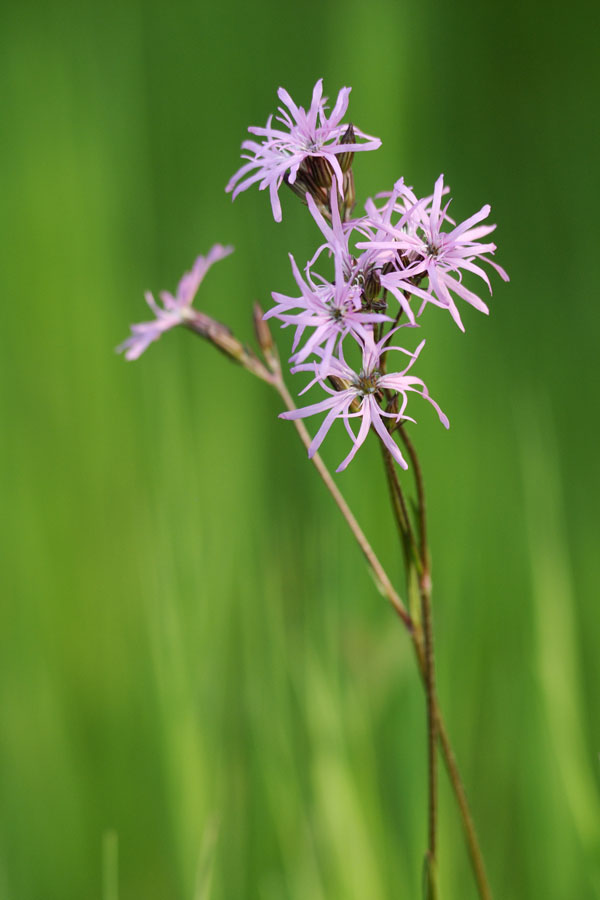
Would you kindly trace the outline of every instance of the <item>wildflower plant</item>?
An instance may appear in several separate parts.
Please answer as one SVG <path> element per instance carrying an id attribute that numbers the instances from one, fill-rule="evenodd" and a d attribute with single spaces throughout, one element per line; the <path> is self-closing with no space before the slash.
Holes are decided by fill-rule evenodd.
<path id="1" fill-rule="evenodd" d="M 244 163 L 225 187 L 235 198 L 253 184 L 269 191 L 274 221 L 283 220 L 279 190 L 285 184 L 307 207 L 322 241 L 301 269 L 292 253 L 289 257 L 299 296 L 272 291 L 273 305 L 265 313 L 257 303 L 252 312 L 258 352 L 241 342 L 227 326 L 191 306 L 207 270 L 233 251 L 217 243 L 181 280 L 175 295 L 162 291 L 159 305 L 149 293 L 145 297 L 156 319 L 132 326 L 131 336 L 117 348 L 133 361 L 166 331 L 180 325 L 198 334 L 277 391 L 287 408 L 279 416 L 294 423 L 311 459 L 350 528 L 381 591 L 395 609 L 413 644 L 426 698 L 428 746 L 428 830 L 424 890 L 429 900 L 438 898 L 437 865 L 438 749 L 443 757 L 456 799 L 480 898 L 488 900 L 492 897 L 466 796 L 436 694 L 430 565 L 423 475 L 411 432 L 417 416 L 431 406 L 446 430 L 450 422 L 419 373 L 425 340 L 420 337 L 421 315 L 428 305 L 447 311 L 464 332 L 460 309 L 463 302 L 486 314 L 489 307 L 463 280 L 479 279 L 492 293 L 486 263 L 506 281 L 509 277 L 492 258 L 497 247 L 488 239 L 496 225 L 485 224 L 491 210 L 488 204 L 459 224 L 450 215 L 449 190 L 440 174 L 430 195 L 419 198 L 401 177 L 389 190 L 365 201 L 364 214 L 355 217 L 354 153 L 379 149 L 381 142 L 344 120 L 351 90 L 343 87 L 329 113 L 321 79 L 315 85 L 309 110 L 297 105 L 282 87 L 277 92 L 282 105 L 263 127 L 248 128 L 257 139 L 243 141 Z M 405 565 L 407 603 L 395 588 L 318 452 L 333 426 L 345 428 L 351 448 L 336 470 L 343 472 L 368 438 L 381 446 L 385 477 Z M 287 387 L 279 354 L 266 321 L 273 319 L 293 332 L 289 358 L 292 374 L 302 373 L 308 381 L 300 392 L 318 391 L 313 401 L 297 409 Z M 398 471 L 411 468 L 415 503 L 408 503 L 408 489 Z M 312 438 L 303 419 L 322 417 Z"/>

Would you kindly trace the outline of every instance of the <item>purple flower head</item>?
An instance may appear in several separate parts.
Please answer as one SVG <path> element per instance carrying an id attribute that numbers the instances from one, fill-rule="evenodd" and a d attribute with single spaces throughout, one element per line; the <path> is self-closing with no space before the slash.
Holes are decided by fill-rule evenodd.
<path id="1" fill-rule="evenodd" d="M 291 297 L 275 292 L 271 295 L 277 304 L 265 314 L 264 318 L 276 317 L 285 325 L 293 325 L 296 329 L 292 349 L 294 353 L 291 359 L 296 363 L 301 363 L 313 352 L 321 356 L 320 366 L 327 367 L 336 348 L 340 346 L 346 335 L 351 334 L 361 345 L 371 339 L 373 323 L 391 320 L 387 315 L 362 310 L 361 287 L 344 277 L 342 252 L 336 252 L 334 257 L 335 265 L 335 278 L 332 284 L 318 276 L 314 276 L 307 268 L 306 281 L 302 276 L 292 255 L 290 259 L 294 276 L 301 293 L 301 297 Z M 301 349 L 295 352 L 306 328 L 315 329 Z"/>
<path id="2" fill-rule="evenodd" d="M 348 127 L 340 122 L 346 113 L 351 88 L 342 88 L 330 116 L 325 115 L 327 98 L 322 95 L 322 78 L 314 86 L 311 105 L 308 112 L 296 105 L 288 93 L 281 87 L 278 91 L 278 96 L 284 106 L 278 108 L 279 114 L 276 119 L 284 128 L 272 127 L 272 114 L 264 127 L 249 127 L 248 132 L 262 138 L 262 143 L 249 139 L 242 143 L 242 149 L 248 152 L 241 157 L 248 160 L 229 181 L 226 187 L 226 192 L 232 192 L 233 199 L 252 184 L 258 182 L 260 190 L 269 189 L 274 221 L 281 222 L 282 214 L 278 191 L 284 179 L 294 185 L 300 165 L 307 159 L 322 159 L 328 164 L 335 177 L 340 193 L 343 197 L 343 170 L 336 155 L 376 149 L 382 144 L 379 139 L 366 134 L 355 128 L 353 134 L 363 139 L 365 143 L 344 143 L 340 141 Z"/>
<path id="3" fill-rule="evenodd" d="M 314 377 L 305 390 L 318 383 L 329 395 L 326 399 L 303 408 L 280 414 L 281 419 L 298 419 L 325 412 L 327 413 L 309 448 L 309 457 L 314 456 L 336 418 L 342 419 L 353 444 L 351 451 L 337 468 L 338 472 L 346 468 L 366 438 L 371 425 L 400 467 L 407 468 L 407 464 L 384 422 L 384 418 L 415 421 L 405 413 L 409 392 L 419 393 L 434 406 L 443 425 L 449 427 L 448 419 L 430 396 L 424 381 L 408 374 L 426 341 L 421 342 L 413 353 L 400 347 L 384 347 L 391 334 L 399 329 L 394 329 L 376 344 L 372 339 L 364 345 L 361 372 L 354 371 L 346 362 L 340 350 L 340 358 L 331 358 L 327 366 L 316 362 L 296 366 L 293 371 L 314 371 Z M 395 349 L 409 356 L 409 362 L 401 372 L 386 374 L 381 373 L 381 359 L 383 354 Z M 387 412 L 380 407 L 384 390 L 396 392 L 399 401 L 398 412 Z M 339 390 L 333 390 L 325 380 L 330 377 L 335 378 L 343 387 Z M 358 434 L 354 432 L 350 424 L 352 418 L 361 418 Z"/>
<path id="4" fill-rule="evenodd" d="M 497 226 L 477 224 L 489 216 L 490 206 L 486 205 L 478 212 L 448 232 L 441 231 L 445 222 L 454 223 L 447 214 L 448 204 L 442 208 L 441 201 L 445 190 L 442 174 L 437 181 L 429 209 L 429 198 L 407 207 L 403 216 L 404 222 L 386 226 L 389 236 L 357 244 L 362 248 L 377 248 L 394 261 L 394 269 L 381 278 L 382 285 L 400 299 L 409 292 L 423 300 L 419 315 L 428 301 L 449 310 L 456 323 L 464 332 L 464 327 L 452 295 L 456 295 L 484 313 L 489 313 L 488 307 L 480 298 L 462 284 L 462 271 L 469 271 L 483 279 L 491 292 L 491 286 L 487 273 L 474 261 L 478 259 L 493 266 L 504 280 L 509 280 L 506 272 L 487 256 L 495 252 L 497 246 L 492 243 L 480 243 L 479 239 L 491 233 Z M 417 282 L 428 277 L 428 289 L 419 287 Z"/>
<path id="5" fill-rule="evenodd" d="M 368 297 L 378 293 L 382 274 L 394 268 L 398 261 L 398 252 L 396 244 L 392 249 L 381 249 L 381 244 L 390 242 L 390 230 L 401 229 L 408 233 L 414 233 L 415 228 L 412 221 L 420 207 L 431 202 L 432 197 L 419 201 L 401 178 L 394 186 L 394 191 L 377 196 L 387 198 L 379 209 L 371 198 L 365 204 L 367 216 L 342 223 L 336 191 L 332 187 L 330 199 L 331 225 L 325 218 L 312 197 L 306 197 L 309 210 L 326 240 L 318 249 L 308 264 L 310 270 L 324 250 L 342 259 L 345 279 L 362 287 Z M 415 317 L 408 297 L 401 291 L 393 291 L 410 323 L 415 324 Z M 354 230 L 363 240 L 357 245 L 363 252 L 350 249 L 350 238 Z M 392 225 L 392 218 L 395 214 L 396 219 Z"/>
<path id="6" fill-rule="evenodd" d="M 131 336 L 117 347 L 117 352 L 125 351 L 126 360 L 135 360 L 146 350 L 150 343 L 157 340 L 163 333 L 193 317 L 191 306 L 200 284 L 211 265 L 232 253 L 234 247 L 218 245 L 213 246 L 206 257 L 198 256 L 190 272 L 185 273 L 179 282 L 175 296 L 164 290 L 159 295 L 162 307 L 156 302 L 152 293 L 146 292 L 145 299 L 156 318 L 152 321 L 131 325 Z"/>
<path id="7" fill-rule="evenodd" d="M 325 240 L 307 264 L 306 270 L 309 277 L 314 266 L 325 249 L 335 258 L 336 272 L 341 271 L 346 282 L 361 299 L 363 312 L 378 314 L 385 307 L 385 301 L 373 302 L 379 293 L 381 268 L 386 263 L 381 261 L 382 251 L 378 249 L 369 249 L 359 253 L 350 248 L 350 238 L 355 230 L 360 236 L 385 238 L 389 235 L 383 230 L 374 232 L 368 219 L 364 217 L 342 222 L 336 189 L 332 185 L 329 205 L 331 220 L 331 225 L 326 219 L 312 197 L 307 193 L 306 200 L 310 213 L 317 224 Z M 415 320 L 410 306 L 406 300 L 404 307 L 412 324 Z M 381 318 L 391 321 L 390 316 Z"/>

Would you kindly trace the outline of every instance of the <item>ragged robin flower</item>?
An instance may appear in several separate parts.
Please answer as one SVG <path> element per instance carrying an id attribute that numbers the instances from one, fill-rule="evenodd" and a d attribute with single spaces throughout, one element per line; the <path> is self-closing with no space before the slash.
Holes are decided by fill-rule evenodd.
<path id="1" fill-rule="evenodd" d="M 345 143 L 343 139 L 349 127 L 341 122 L 347 110 L 351 88 L 344 87 L 339 92 L 335 105 L 328 118 L 326 114 L 327 97 L 323 97 L 323 84 L 320 78 L 313 89 L 312 101 L 309 110 L 297 106 L 285 89 L 279 87 L 278 96 L 283 104 L 276 119 L 282 127 L 273 127 L 273 115 L 269 116 L 265 127 L 252 126 L 247 129 L 263 141 L 247 140 L 242 143 L 242 149 L 248 152 L 241 157 L 248 160 L 229 181 L 225 189 L 234 197 L 258 181 L 260 191 L 268 188 L 275 221 L 281 222 L 282 214 L 278 191 L 284 180 L 294 186 L 301 165 L 306 161 L 312 161 L 325 185 L 335 178 L 341 197 L 345 196 L 343 166 L 338 158 L 360 151 L 378 149 L 382 143 L 379 139 L 366 134 L 354 127 L 352 136 L 362 138 L 364 143 Z"/>
<path id="2" fill-rule="evenodd" d="M 454 320 L 464 332 L 464 327 L 453 294 L 464 300 L 483 313 L 489 313 L 488 306 L 475 294 L 462 283 L 463 271 L 472 272 L 483 280 L 491 293 L 491 285 L 487 274 L 475 260 L 491 264 L 505 281 L 509 280 L 505 270 L 488 257 L 496 251 L 495 243 L 480 243 L 479 239 L 490 234 L 497 226 L 479 224 L 490 214 L 490 206 L 486 204 L 476 213 L 449 231 L 441 231 L 445 221 L 454 224 L 448 215 L 448 204 L 442 208 L 441 200 L 445 190 L 441 174 L 436 183 L 430 207 L 429 202 L 419 201 L 406 211 L 405 217 L 410 227 L 387 226 L 388 237 L 383 239 L 379 236 L 370 242 L 359 242 L 357 246 L 364 249 L 379 249 L 385 258 L 395 258 L 394 269 L 382 278 L 382 285 L 397 295 L 410 293 L 423 301 L 419 314 L 428 302 L 449 310 Z M 423 278 L 428 278 L 428 286 L 424 288 L 417 283 Z"/>
<path id="3" fill-rule="evenodd" d="M 371 339 L 363 349 L 361 370 L 357 372 L 346 363 L 341 350 L 339 358 L 333 357 L 325 367 L 322 362 L 306 363 L 295 367 L 292 371 L 312 371 L 315 377 L 304 390 L 318 384 L 329 396 L 324 400 L 296 410 L 281 413 L 280 418 L 292 420 L 326 412 L 326 415 L 309 448 L 309 458 L 315 454 L 333 423 L 338 418 L 342 419 L 353 444 L 352 449 L 336 470 L 340 472 L 347 467 L 366 438 L 372 426 L 391 455 L 402 468 L 409 468 L 383 419 L 398 421 L 416 421 L 406 414 L 409 392 L 418 393 L 433 405 L 443 425 L 448 429 L 449 421 L 436 402 L 430 397 L 426 385 L 421 379 L 407 374 L 418 357 L 425 342 L 421 342 L 415 351 L 411 352 L 400 347 L 385 347 L 387 340 L 398 329 L 394 329 L 377 343 Z M 399 351 L 410 357 L 407 366 L 400 372 L 387 374 L 382 371 L 382 355 L 393 350 Z M 397 400 L 394 411 L 382 410 L 384 391 L 393 392 Z M 351 427 L 350 420 L 354 418 L 361 418 L 358 434 Z M 328 382 L 331 377 L 341 390 L 334 390 Z"/>
<path id="4" fill-rule="evenodd" d="M 300 297 L 291 297 L 274 291 L 272 295 L 276 305 L 265 313 L 264 319 L 275 317 L 285 325 L 295 326 L 292 362 L 301 363 L 313 352 L 321 356 L 321 366 L 327 367 L 335 350 L 340 346 L 346 335 L 350 335 L 362 345 L 371 338 L 373 324 L 391 320 L 388 315 L 362 310 L 362 289 L 352 281 L 347 281 L 343 269 L 343 258 L 340 252 L 334 254 L 335 276 L 332 283 L 307 271 L 305 280 L 302 276 L 294 259 L 290 254 L 293 274 L 301 293 Z M 306 328 L 314 329 L 302 347 L 297 349 Z"/>
<path id="5" fill-rule="evenodd" d="M 233 252 L 233 247 L 218 244 L 213 246 L 206 257 L 198 256 L 190 272 L 185 273 L 178 284 L 175 296 L 166 291 L 160 292 L 159 296 L 162 306 L 157 303 L 152 293 L 146 292 L 145 299 L 156 318 L 152 321 L 131 325 L 131 336 L 117 347 L 117 352 L 125 352 L 126 360 L 135 360 L 144 352 L 151 343 L 157 340 L 165 331 L 191 320 L 195 315 L 192 304 L 198 289 L 208 270 L 214 263 L 224 258 Z"/>

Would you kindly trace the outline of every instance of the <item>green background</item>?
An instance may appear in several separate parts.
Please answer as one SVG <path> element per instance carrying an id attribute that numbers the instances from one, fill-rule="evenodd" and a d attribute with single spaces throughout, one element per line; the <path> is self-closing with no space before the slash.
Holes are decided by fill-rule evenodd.
<path id="1" fill-rule="evenodd" d="M 425 408 L 414 431 L 426 469 L 430 505 L 439 690 L 472 805 L 497 900 L 600 898 L 600 605 L 598 601 L 598 378 L 597 201 L 599 184 L 595 5 L 446 3 L 343 0 L 286 7 L 277 2 L 13 2 L 0 12 L 2 128 L 0 147 L 0 287 L 2 295 L 1 568 L 4 600 L 0 641 L 0 896 L 9 900 L 153 900 L 381 900 L 418 898 L 426 838 L 425 713 L 408 639 L 373 585 L 361 559 L 272 392 L 184 331 L 172 332 L 134 364 L 113 353 L 132 322 L 148 318 L 142 291 L 173 287 L 194 258 L 219 240 L 237 249 L 207 277 L 198 304 L 251 340 L 250 302 L 293 289 L 287 253 L 308 259 L 318 237 L 300 203 L 283 194 L 284 223 L 273 223 L 267 196 L 250 190 L 232 204 L 224 192 L 248 124 L 264 124 L 281 83 L 304 105 L 320 75 L 329 96 L 352 84 L 351 118 L 384 140 L 381 151 L 356 157 L 358 200 L 404 176 L 420 195 L 428 193 L 442 170 L 453 191 L 453 213 L 462 220 L 489 201 L 508 286 L 496 279 L 490 319 L 465 308 L 466 335 L 436 311 L 423 319 L 429 339 L 418 370 L 452 421 L 448 434 Z M 377 446 L 362 451 L 339 483 L 398 584 L 402 569 L 387 508 Z M 441 900 L 476 897 L 451 794 L 443 780 L 441 824 Z M 335 465 L 347 451 L 346 435 L 332 433 L 323 455 Z"/>

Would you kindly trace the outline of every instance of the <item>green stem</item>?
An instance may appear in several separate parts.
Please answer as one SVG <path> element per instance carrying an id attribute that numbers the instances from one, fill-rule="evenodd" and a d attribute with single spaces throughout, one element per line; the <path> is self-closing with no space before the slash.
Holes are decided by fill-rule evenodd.
<path id="1" fill-rule="evenodd" d="M 459 809 L 465 837 L 472 867 L 481 900 L 493 900 L 490 886 L 487 877 L 485 866 L 468 800 L 442 713 L 436 697 L 435 704 L 438 738 L 447 773 L 451 783 Z M 416 633 L 412 638 L 421 677 L 425 682 L 425 653 L 422 638 Z"/>
<path id="2" fill-rule="evenodd" d="M 420 578 L 422 574 L 422 567 L 421 554 L 415 539 L 414 532 L 407 504 L 398 477 L 396 466 L 390 453 L 382 442 L 381 443 L 391 501 L 401 540 L 405 550 L 405 561 L 408 569 L 409 564 L 413 564 Z"/>
<path id="3" fill-rule="evenodd" d="M 385 466 L 390 498 L 399 537 L 403 547 L 405 567 L 407 571 L 410 563 L 410 549 L 407 539 L 407 535 L 409 526 L 408 513 L 403 495 L 396 490 L 393 478 L 393 458 L 381 440 L 380 445 Z"/>
<path id="4" fill-rule="evenodd" d="M 429 576 L 426 547 L 421 544 L 421 553 L 417 547 L 408 510 L 392 457 L 382 443 L 385 466 L 392 503 L 403 547 L 409 591 L 413 580 L 411 576 L 414 570 L 418 579 L 420 602 L 420 619 L 422 630 L 423 661 L 424 665 L 423 678 L 426 693 L 428 750 L 428 833 L 427 872 L 427 900 L 436 900 L 437 895 L 436 882 L 438 797 L 437 744 L 438 734 L 437 707 L 435 680 L 435 664 L 431 599 L 431 581 Z M 419 497 L 419 507 L 424 503 L 424 495 Z M 414 621 L 416 617 L 411 603 L 410 610 Z M 421 529 L 421 542 L 424 534 L 424 524 Z M 415 635 L 414 640 L 422 640 Z"/>
<path id="5" fill-rule="evenodd" d="M 423 614 L 423 635 L 416 632 L 412 637 L 417 657 L 419 668 L 428 695 L 428 716 L 435 715 L 435 730 L 441 749 L 447 771 L 459 809 L 468 850 L 474 875 L 481 900 L 492 900 L 491 890 L 487 877 L 483 858 L 465 790 L 436 695 L 433 665 L 433 633 L 431 609 L 431 585 L 424 478 L 417 452 L 404 427 L 400 425 L 398 430 L 409 455 L 414 476 L 417 495 L 420 543 L 423 568 L 420 580 Z M 432 752 L 430 739 L 429 748 L 429 757 L 431 766 Z M 432 780 L 430 771 L 430 785 Z M 429 734 L 431 740 L 431 728 Z"/>
<path id="6" fill-rule="evenodd" d="M 423 474 L 415 447 L 409 437 L 404 426 L 399 425 L 398 430 L 411 460 L 412 468 L 416 484 L 419 520 L 419 531 L 421 555 L 425 568 L 429 569 L 427 530 L 426 513 L 427 509 L 426 505 Z"/>
<path id="7" fill-rule="evenodd" d="M 429 845 L 428 849 L 429 861 L 431 870 L 430 891 L 431 900 L 435 900 L 435 892 L 437 844 L 438 773 L 437 768 L 437 750 L 438 728 L 437 703 L 435 679 L 435 664 L 432 613 L 430 593 L 428 589 L 421 589 L 422 607 L 422 618 L 425 654 L 425 664 L 424 681 L 426 693 L 427 709 L 428 751 L 429 818 Z"/>

